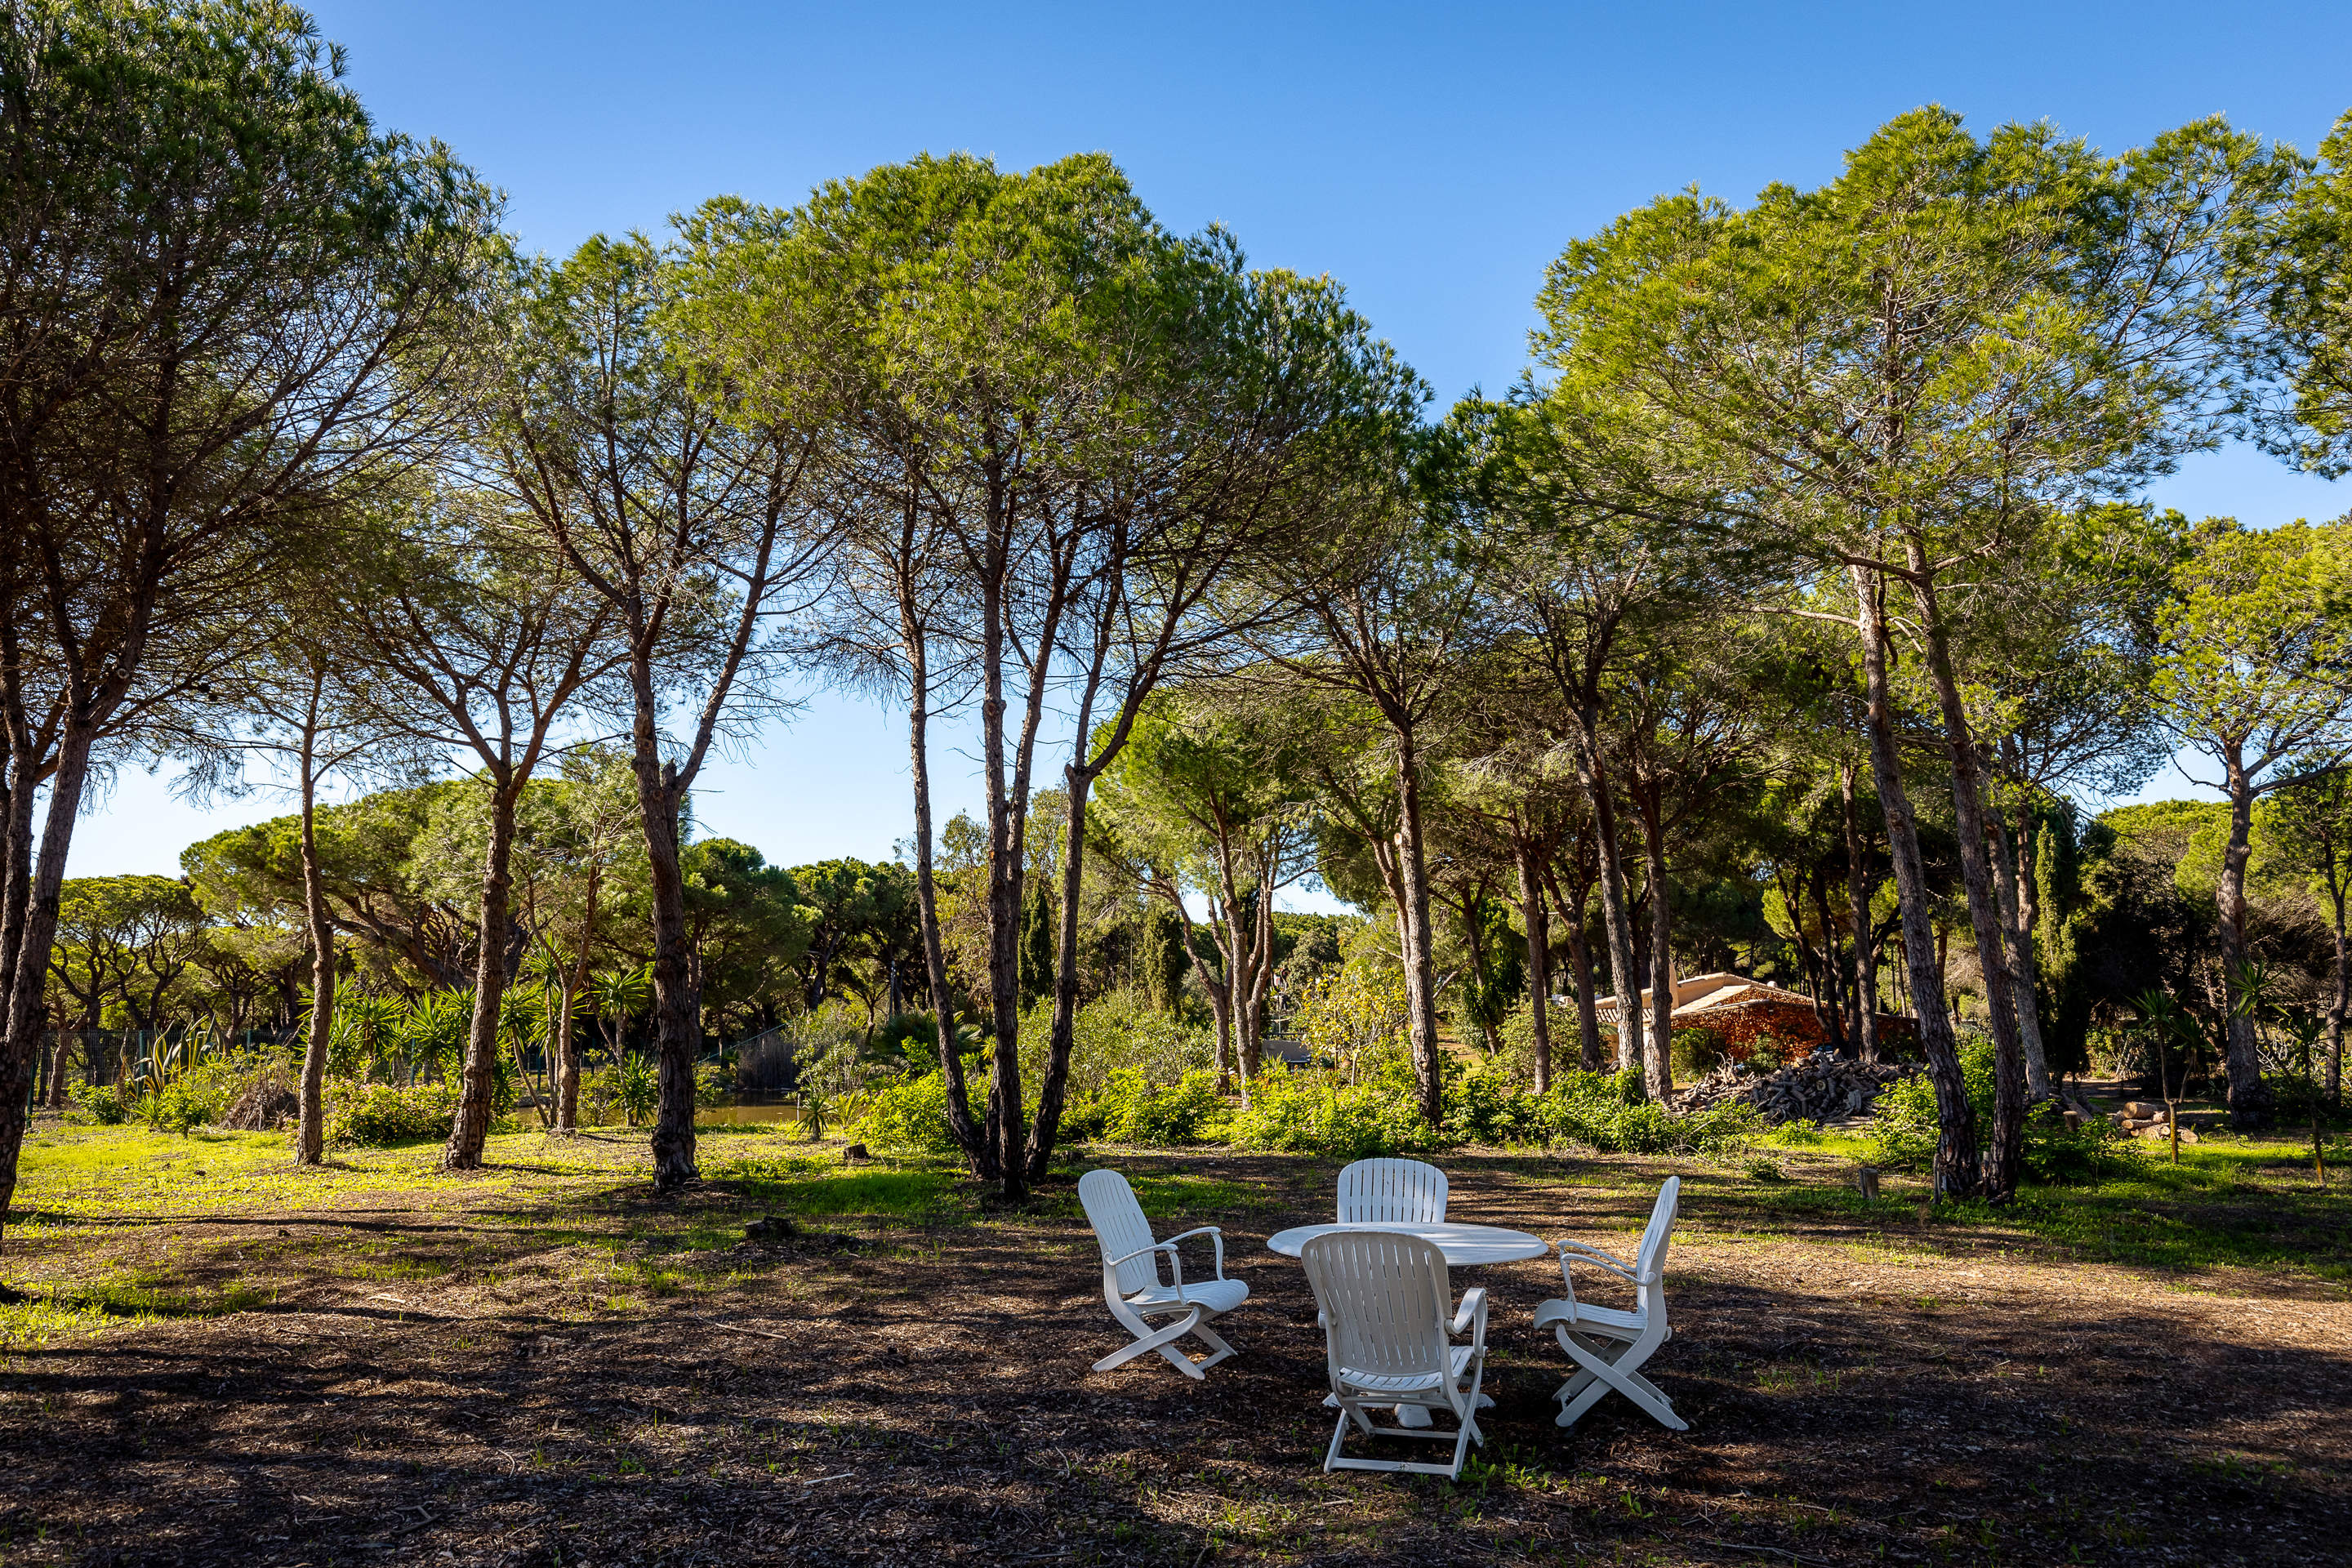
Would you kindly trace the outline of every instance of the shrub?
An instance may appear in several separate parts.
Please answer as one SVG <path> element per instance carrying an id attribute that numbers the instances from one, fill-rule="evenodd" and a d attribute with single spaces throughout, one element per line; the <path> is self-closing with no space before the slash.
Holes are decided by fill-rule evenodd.
<path id="1" fill-rule="evenodd" d="M 1712 1028 L 1694 1027 L 1674 1031 L 1670 1047 L 1670 1062 L 1677 1083 L 1686 1083 L 1706 1076 L 1732 1058 L 1721 1035 Z"/>
<path id="2" fill-rule="evenodd" d="M 1492 1063 L 1455 1075 L 1448 1072 L 1444 1096 L 1444 1130 L 1449 1142 L 1502 1144 L 1542 1142 L 1545 1129 L 1540 1109 L 1543 1102 L 1517 1079 L 1506 1064 Z"/>
<path id="3" fill-rule="evenodd" d="M 658 1083 L 651 1059 L 642 1054 L 624 1053 L 617 1061 L 608 1060 L 582 1074 L 583 1095 L 591 1102 L 593 1122 L 602 1124 L 610 1112 L 617 1109 L 633 1127 L 641 1117 L 650 1116 L 658 1103 Z"/>
<path id="4" fill-rule="evenodd" d="M 1759 1125 L 1752 1109 L 1742 1102 L 1727 1102 L 1677 1117 L 1657 1103 L 1643 1100 L 1639 1069 L 1615 1073 L 1567 1072 L 1556 1076 L 1551 1092 L 1539 1102 L 1544 1129 L 1553 1138 L 1601 1152 L 1721 1156 L 1739 1152 L 1756 1136 Z"/>
<path id="5" fill-rule="evenodd" d="M 1213 1055 L 1213 1034 L 1207 1029 L 1154 1011 L 1138 993 L 1116 993 L 1082 1005 L 1074 1014 L 1067 1089 L 1071 1104 L 1108 1094 L 1115 1076 L 1130 1072 L 1155 1085 L 1177 1085 L 1192 1071 L 1211 1066 Z M 1051 1037 L 1052 1004 L 1042 1000 L 1025 1014 L 1019 1025 L 1024 1098 L 1034 1103 L 1040 1089 Z"/>
<path id="6" fill-rule="evenodd" d="M 95 1121 L 107 1125 L 120 1124 L 126 1119 L 128 1109 L 115 1088 L 110 1085 L 77 1085 L 69 1092 L 74 1102 Z"/>
<path id="7" fill-rule="evenodd" d="M 892 1082 L 877 1092 L 860 1124 L 865 1141 L 879 1150 L 901 1153 L 950 1153 L 958 1149 L 948 1121 L 946 1084 L 943 1076 L 936 1070 Z M 966 1061 L 968 1087 L 973 1072 L 973 1062 Z"/>
<path id="8" fill-rule="evenodd" d="M 724 1105 L 731 1095 L 733 1088 L 731 1069 L 721 1063 L 712 1062 L 698 1065 L 695 1070 L 695 1097 L 698 1107 L 706 1109 Z"/>
<path id="9" fill-rule="evenodd" d="M 2126 1135 L 2104 1118 L 2090 1119 L 2079 1129 L 2069 1128 L 2056 1104 L 2045 1103 L 2030 1109 L 2024 1129 L 2022 1154 L 2025 1176 L 2042 1184 L 2094 1180 L 2130 1169 L 2135 1155 Z M 1872 1133 L 1874 1159 L 1883 1165 L 1920 1170 L 1932 1163 L 1938 1138 L 1938 1115 L 1932 1080 L 1923 1072 L 1892 1084 L 1878 1099 Z M 1989 1134 L 1992 1116 L 1994 1080 L 1993 1043 L 1983 1036 L 1971 1036 L 1961 1041 L 1962 1079 L 1982 1135 Z"/>
<path id="10" fill-rule="evenodd" d="M 326 1132 L 329 1142 L 376 1147 L 438 1139 L 447 1135 L 454 1122 L 457 1097 L 448 1084 L 426 1079 L 405 1087 L 338 1080 L 329 1083 Z"/>
<path id="11" fill-rule="evenodd" d="M 1523 1003 L 1506 1016 L 1496 1033 L 1496 1048 L 1489 1063 L 1522 1083 L 1533 1082 L 1533 1018 L 1531 1004 Z M 1547 1007 L 1553 1070 L 1570 1066 L 1580 1058 L 1580 1026 L 1574 1005 Z"/>
<path id="12" fill-rule="evenodd" d="M 1217 1090 L 1214 1072 L 1205 1068 L 1192 1070 L 1173 1085 L 1155 1085 L 1134 1068 L 1113 1071 L 1104 1090 L 1065 1116 L 1064 1126 L 1072 1137 L 1099 1137 L 1112 1142 L 1145 1146 L 1177 1146 L 1204 1142 L 1223 1130 L 1228 1109 Z"/>
<path id="13" fill-rule="evenodd" d="M 1360 1083 L 1348 1083 L 1336 1072 L 1268 1070 L 1253 1084 L 1249 1103 L 1236 1112 L 1231 1124 L 1231 1141 L 1238 1146 L 1309 1153 L 1341 1160 L 1425 1151 L 1437 1147 L 1440 1138 L 1419 1115 L 1417 1089 L 1409 1065 L 1391 1056 Z"/>
<path id="14" fill-rule="evenodd" d="M 210 1108 L 203 1086 L 190 1084 L 184 1077 L 169 1084 L 160 1092 L 150 1097 L 145 1107 L 146 1118 L 153 1130 L 173 1131 L 184 1137 L 192 1128 L 210 1119 Z"/>

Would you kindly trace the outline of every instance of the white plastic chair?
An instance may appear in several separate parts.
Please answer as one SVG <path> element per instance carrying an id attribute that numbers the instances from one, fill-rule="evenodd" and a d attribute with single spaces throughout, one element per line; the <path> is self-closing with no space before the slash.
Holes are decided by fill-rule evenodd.
<path id="1" fill-rule="evenodd" d="M 1601 1249 L 1566 1239 L 1558 1243 L 1566 1296 L 1541 1303 L 1534 1318 L 1538 1328 L 1553 1327 L 1562 1349 L 1580 1370 L 1555 1393 L 1562 1406 L 1556 1424 L 1569 1427 L 1612 1388 L 1669 1428 L 1686 1431 L 1687 1424 L 1675 1412 L 1670 1399 L 1638 1370 L 1673 1333 L 1667 1321 L 1663 1268 L 1678 1202 L 1679 1177 L 1670 1177 L 1663 1184 L 1633 1266 Z M 1577 1300 L 1570 1268 L 1580 1262 L 1601 1268 L 1628 1281 L 1635 1289 L 1636 1305 L 1630 1310 L 1607 1308 Z"/>
<path id="2" fill-rule="evenodd" d="M 1444 1223 L 1449 1184 L 1444 1173 L 1432 1165 L 1412 1160 L 1383 1158 L 1360 1160 L 1343 1168 L 1338 1182 L 1337 1219 L 1341 1224 L 1420 1225 Z"/>
<path id="3" fill-rule="evenodd" d="M 1487 1294 L 1482 1287 L 1465 1292 L 1457 1310 L 1453 1302 L 1444 1256 L 1437 1245 L 1417 1237 L 1376 1231 L 1333 1232 L 1307 1240 L 1300 1255 L 1318 1305 L 1318 1323 L 1326 1331 L 1330 1401 L 1340 1408 L 1324 1468 L 1458 1476 L 1470 1443 L 1484 1441 L 1475 1414 L 1479 1403 L 1487 1320 Z M 1344 1458 L 1341 1449 L 1351 1421 L 1365 1435 L 1452 1441 L 1454 1448 L 1450 1464 Z M 1370 1410 L 1393 1407 L 1401 1422 L 1407 1407 L 1454 1412 L 1458 1429 L 1449 1432 L 1423 1426 L 1376 1426 Z M 1467 1331 L 1470 1343 L 1456 1346 L 1453 1338 Z"/>
<path id="4" fill-rule="evenodd" d="M 1216 1226 L 1200 1227 L 1163 1241 L 1154 1241 L 1148 1223 L 1125 1177 L 1114 1170 L 1101 1169 L 1084 1173 L 1078 1184 L 1079 1199 L 1097 1237 L 1102 1258 L 1105 1300 L 1114 1317 L 1138 1336 L 1134 1342 L 1093 1364 L 1095 1372 L 1108 1371 L 1152 1350 L 1186 1375 L 1201 1380 L 1204 1370 L 1234 1353 L 1233 1348 L 1208 1326 L 1208 1321 L 1232 1311 L 1249 1297 L 1248 1284 L 1223 1277 L 1222 1233 Z M 1213 1238 L 1215 1279 L 1188 1282 L 1183 1279 L 1176 1243 L 1203 1235 Z M 1213 1352 L 1197 1363 L 1172 1342 L 1189 1332 L 1206 1343 Z M 1146 1318 L 1181 1314 L 1176 1322 L 1152 1330 Z M 1164 1253 L 1169 1262 L 1164 1280 L 1158 1258 Z"/>

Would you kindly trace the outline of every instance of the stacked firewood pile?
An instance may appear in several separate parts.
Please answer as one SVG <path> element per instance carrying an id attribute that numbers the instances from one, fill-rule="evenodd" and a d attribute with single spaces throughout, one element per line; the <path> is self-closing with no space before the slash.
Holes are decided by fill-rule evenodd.
<path id="1" fill-rule="evenodd" d="M 2162 1102 L 2136 1100 L 2126 1103 L 2111 1119 L 2128 1135 L 2150 1141 L 2169 1142 L 2173 1132 L 2168 1108 Z M 2190 1143 L 2199 1142 L 2199 1136 L 2188 1121 L 2184 1119 L 2179 1129 L 2179 1141 Z M 2087 1107 L 2078 1103 L 2074 1108 L 2085 1114 L 2092 1114 Z"/>
<path id="2" fill-rule="evenodd" d="M 1869 1065 L 1819 1052 L 1790 1067 L 1767 1073 L 1742 1063 L 1727 1063 L 1701 1079 L 1667 1096 L 1667 1108 L 1679 1115 L 1733 1100 L 1749 1103 L 1769 1126 L 1794 1121 L 1835 1121 L 1866 1113 L 1880 1093 L 1914 1069 L 1892 1065 Z"/>

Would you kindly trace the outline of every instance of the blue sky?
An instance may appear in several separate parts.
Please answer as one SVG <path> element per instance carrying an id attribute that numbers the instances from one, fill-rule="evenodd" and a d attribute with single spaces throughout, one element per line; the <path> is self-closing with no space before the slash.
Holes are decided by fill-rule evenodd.
<path id="1" fill-rule="evenodd" d="M 1566 242 L 1658 194 L 1693 184 L 1738 201 L 1771 180 L 1811 185 L 1834 175 L 1841 153 L 1893 114 L 1935 100 L 1978 124 L 2041 118 L 2115 151 L 2205 113 L 2310 149 L 2352 101 L 2352 6 L 2342 5 L 1633 5 L 820 6 L 351 0 L 313 6 L 324 35 L 348 47 L 351 79 L 383 125 L 443 141 L 509 195 L 509 222 L 528 246 L 560 253 L 597 231 L 648 227 L 716 193 L 790 205 L 817 182 L 926 151 L 970 150 L 1022 167 L 1082 150 L 1111 153 L 1162 221 L 1182 231 L 1223 222 L 1259 263 L 1332 275 L 1445 400 L 1517 374 L 1541 269 Z M 820 693 L 803 715 L 715 770 L 698 805 L 704 829 L 747 839 L 786 865 L 841 853 L 882 858 L 908 828 L 904 734 L 882 710 Z M 288 807 L 259 795 L 200 813 L 172 799 L 164 780 L 132 773 L 81 826 L 71 873 L 173 872 L 186 842 Z M 2260 523 L 2345 512 L 2352 489 L 2295 475 L 2250 451 L 2201 457 L 2152 492 L 2159 502 Z M 950 807 L 979 801 L 952 754 L 937 763 Z M 2150 783 L 2151 799 L 2187 789 L 2168 773 Z"/>

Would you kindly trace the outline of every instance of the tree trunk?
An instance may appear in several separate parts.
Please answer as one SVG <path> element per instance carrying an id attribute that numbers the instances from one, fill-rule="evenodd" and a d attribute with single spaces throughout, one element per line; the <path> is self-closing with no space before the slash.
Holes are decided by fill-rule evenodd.
<path id="1" fill-rule="evenodd" d="M 1178 893 L 1171 892 L 1167 896 L 1178 918 L 1181 942 L 1211 1005 L 1215 1032 L 1215 1064 L 1221 1093 L 1233 1091 L 1235 1062 L 1233 1010 L 1229 974 L 1222 977 L 1213 973 L 1195 943 L 1194 928 Z M 1250 1089 L 1245 1080 L 1241 1087 L 1245 1103 Z"/>
<path id="2" fill-rule="evenodd" d="M 1875 1064 L 1881 1058 L 1875 1019 L 1877 1004 L 1875 965 L 1876 947 L 1870 911 L 1870 884 L 1864 864 L 1864 855 L 1859 826 L 1855 790 L 1857 768 L 1849 763 L 1841 766 L 1840 774 L 1843 832 L 1848 870 L 1849 919 L 1852 926 L 1856 1006 L 1854 1037 L 1857 1055 L 1865 1063 Z"/>
<path id="3" fill-rule="evenodd" d="M 1598 710 L 1579 711 L 1573 758 L 1592 814 L 1599 875 L 1598 881 L 1617 1004 L 1616 1065 L 1619 1071 L 1643 1065 L 1643 1032 L 1633 935 L 1611 793 L 1600 743 Z"/>
<path id="4" fill-rule="evenodd" d="M 2250 828 L 2252 791 L 2238 749 L 2232 747 L 2224 760 L 2231 797 L 2231 836 L 2223 861 L 2217 896 L 2225 996 L 2230 1000 L 2227 1022 L 2228 1101 L 2233 1128 L 2241 1132 L 2263 1130 L 2271 1123 L 2274 1096 L 2261 1074 L 2255 1021 L 2239 995 L 2239 970 L 2248 958 L 2244 936 L 2244 874 L 2250 856 Z"/>
<path id="5" fill-rule="evenodd" d="M 2040 1029 L 2035 993 L 2032 891 L 2028 869 L 2023 864 L 2031 820 L 2021 809 L 2019 840 L 2011 845 L 2003 814 L 1996 810 L 1988 815 L 2011 1000 L 2015 1012 L 2027 1098 L 2033 1104 L 2049 1100 L 2051 1091 L 2045 1048 Z"/>
<path id="6" fill-rule="evenodd" d="M 903 568 L 898 576 L 902 646 L 908 660 L 910 763 L 913 785 L 915 874 L 919 920 L 935 1019 L 938 1048 L 950 1129 L 975 1178 L 992 1181 L 996 1174 L 994 1155 L 971 1114 L 968 1090 L 956 1042 L 955 1007 L 948 976 L 937 907 L 931 795 L 928 769 L 928 683 L 927 636 L 917 614 L 912 584 Z M 911 531 L 915 521 L 910 510 L 907 526 Z"/>
<path id="7" fill-rule="evenodd" d="M 647 679 L 640 693 L 633 771 L 636 783 L 640 821 L 646 843 L 653 930 L 652 983 L 658 1099 L 651 1141 L 656 1192 L 669 1194 L 698 1179 L 694 1070 L 701 1047 L 699 976 L 693 957 L 681 870 L 680 796 L 675 764 L 660 760 Z"/>
<path id="8" fill-rule="evenodd" d="M 1429 900 L 1419 788 L 1419 761 L 1412 730 L 1398 729 L 1399 824 L 1397 840 L 1408 927 L 1403 933 L 1412 1047 L 1424 1121 L 1432 1127 L 1439 1125 L 1443 1111 L 1443 1080 L 1440 1073 Z"/>
<path id="9" fill-rule="evenodd" d="M 507 974 L 505 954 L 510 887 L 509 868 L 518 792 L 503 781 L 495 787 L 489 800 L 489 821 L 478 911 L 475 996 L 456 1116 L 441 1159 L 444 1170 L 461 1171 L 479 1169 L 491 1119 L 501 1006 Z"/>
<path id="10" fill-rule="evenodd" d="M 96 740 L 95 724 L 73 723 L 61 735 L 55 767 L 48 780 L 49 798 L 37 868 L 33 871 L 17 938 L 17 952 L 0 1041 L 0 1226 L 4 1226 L 16 1186 L 22 1142 L 29 1118 L 29 1091 L 33 1065 L 43 1040 L 42 993 L 58 920 L 65 862 L 87 783 L 90 753 Z"/>
<path id="11" fill-rule="evenodd" d="M 2347 970 L 2347 890 L 2331 858 L 2328 879 L 2333 912 L 2334 961 L 2332 994 L 2326 1020 L 2326 1046 L 2327 1057 L 2326 1095 L 2331 1106 L 2341 1106 L 2343 1046 L 2347 1005 L 2352 1005 L 2352 992 L 2347 989 L 2352 982 L 2352 970 Z"/>
<path id="12" fill-rule="evenodd" d="M 323 1162 L 323 1088 L 335 1004 L 336 971 L 333 926 L 329 914 L 315 834 L 315 778 L 312 730 L 306 728 L 299 751 L 300 789 L 299 845 L 307 922 L 312 945 L 313 994 L 299 1093 L 299 1114 L 296 1163 L 315 1166 Z"/>
<path id="13" fill-rule="evenodd" d="M 1531 1026 L 1534 1089 L 1539 1095 L 1549 1091 L 1550 1077 L 1549 913 L 1539 876 L 1535 866 L 1535 846 L 1523 833 L 1514 832 L 1513 846 L 1528 950 L 1527 970 L 1531 998 Z"/>
<path id="14" fill-rule="evenodd" d="M 1077 955 L 1079 903 L 1082 890 L 1086 812 L 1093 777 L 1082 765 L 1090 740 L 1084 712 L 1078 721 L 1074 759 L 1064 770 L 1067 797 L 1060 910 L 1057 925 L 1055 1002 L 1048 1056 L 1025 1154 L 1028 1178 L 1033 1184 L 1043 1181 L 1047 1173 L 1065 1103 L 1078 994 Z"/>
<path id="15" fill-rule="evenodd" d="M 1881 802 L 1898 900 L 1906 963 L 1924 1053 L 1937 1101 L 1938 1142 L 1932 1178 L 1937 1193 L 1953 1197 L 1975 1194 L 1981 1181 L 1973 1110 L 1968 1100 L 1949 1018 L 1944 1005 L 1942 973 L 1915 820 L 1904 784 L 1895 727 L 1879 579 L 1872 569 L 1858 565 L 1851 569 L 1858 601 L 1857 623 L 1863 650 L 1866 689 L 1866 723 L 1875 789 Z"/>
<path id="16" fill-rule="evenodd" d="M 1674 1086 L 1671 1062 L 1672 1015 L 1675 1005 L 1671 912 L 1663 837 L 1663 802 L 1652 796 L 1644 815 L 1645 850 L 1651 889 L 1651 1017 L 1648 1036 L 1649 1048 L 1643 1062 L 1645 1089 L 1652 1100 L 1662 1101 Z"/>
<path id="17" fill-rule="evenodd" d="M 2021 1172 L 2023 1124 L 2026 1104 L 2023 1060 L 2008 972 L 1999 902 L 1993 889 L 1979 781 L 1981 771 L 1936 596 L 1925 575 L 1928 565 L 1923 545 L 1916 539 L 1906 539 L 1914 577 L 1911 589 L 1920 614 L 1928 675 L 1939 702 L 1950 768 L 1961 868 L 1972 932 L 1984 978 L 1989 1017 L 1995 1046 L 1994 1113 L 1990 1145 L 1985 1153 L 1985 1196 L 2002 1203 L 2013 1194 Z"/>

